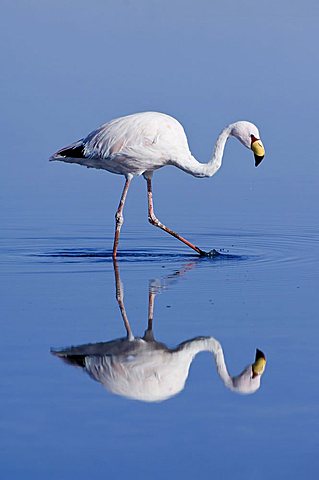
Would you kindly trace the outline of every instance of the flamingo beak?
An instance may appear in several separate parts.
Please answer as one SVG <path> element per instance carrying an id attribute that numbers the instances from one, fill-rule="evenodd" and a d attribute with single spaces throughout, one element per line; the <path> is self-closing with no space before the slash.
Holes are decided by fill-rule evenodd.
<path id="1" fill-rule="evenodd" d="M 252 139 L 251 144 L 251 148 L 254 154 L 255 160 L 255 165 L 256 167 L 260 164 L 263 159 L 265 155 L 265 150 L 261 140 L 256 138 L 252 135 L 251 137 Z"/>
<path id="2" fill-rule="evenodd" d="M 257 349 L 256 350 L 255 362 L 252 364 L 252 368 L 253 378 L 254 378 L 259 375 L 260 376 L 262 375 L 265 369 L 266 363 L 266 358 L 264 354 L 261 350 Z"/>

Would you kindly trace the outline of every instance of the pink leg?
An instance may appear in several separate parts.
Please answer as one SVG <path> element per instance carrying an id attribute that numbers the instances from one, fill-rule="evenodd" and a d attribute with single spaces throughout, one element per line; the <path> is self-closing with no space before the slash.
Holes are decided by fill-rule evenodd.
<path id="1" fill-rule="evenodd" d="M 178 234 L 161 223 L 157 218 L 154 213 L 153 205 L 152 190 L 152 186 L 151 179 L 147 178 L 148 205 L 148 217 L 150 224 L 154 225 L 168 233 L 176 238 L 194 250 L 202 256 L 206 256 L 206 253 L 190 242 Z"/>
<path id="2" fill-rule="evenodd" d="M 116 223 L 116 224 L 113 249 L 113 257 L 115 260 L 117 253 L 117 251 L 119 240 L 121 228 L 124 220 L 123 217 L 123 210 L 128 190 L 129 187 L 131 182 L 131 178 L 127 178 L 125 184 L 120 201 L 115 217 Z"/>

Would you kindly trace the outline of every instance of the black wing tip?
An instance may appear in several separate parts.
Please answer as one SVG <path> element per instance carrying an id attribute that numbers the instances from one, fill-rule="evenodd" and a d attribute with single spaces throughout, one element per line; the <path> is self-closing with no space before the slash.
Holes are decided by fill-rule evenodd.
<path id="1" fill-rule="evenodd" d="M 67 158 L 65 157 L 74 158 L 85 158 L 84 150 L 84 146 L 83 144 L 75 147 L 70 147 L 64 148 L 58 151 L 51 159 L 53 159 L 57 157 L 62 157 Z"/>
<path id="2" fill-rule="evenodd" d="M 64 362 L 67 364 L 77 366 L 84 368 L 85 366 L 85 355 L 76 355 L 68 354 L 65 352 L 52 349 L 51 350 L 51 354 L 59 358 Z"/>

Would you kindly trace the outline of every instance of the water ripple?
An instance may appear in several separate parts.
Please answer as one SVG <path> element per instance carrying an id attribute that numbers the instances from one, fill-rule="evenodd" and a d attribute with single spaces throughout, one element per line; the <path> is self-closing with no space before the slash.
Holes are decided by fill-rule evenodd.
<path id="1" fill-rule="evenodd" d="M 218 252 L 210 258 L 205 257 L 201 258 L 190 250 L 188 251 L 180 244 L 165 236 L 159 236 L 154 239 L 144 239 L 144 245 L 140 245 L 141 241 L 140 232 L 130 236 L 129 242 L 135 244 L 135 248 L 119 250 L 118 257 L 119 262 L 135 263 L 150 262 L 177 262 L 197 259 L 205 267 L 218 263 L 237 264 L 266 266 L 279 265 L 309 265 L 319 261 L 319 230 L 309 228 L 297 229 L 281 229 L 277 227 L 266 231 L 259 230 L 246 232 L 242 231 L 223 231 L 213 234 L 205 233 L 192 235 L 203 249 L 212 250 L 206 246 L 214 246 Z M 10 239 L 7 243 L 3 242 L 1 250 L 2 255 L 1 264 L 37 263 L 54 264 L 73 264 L 112 263 L 112 250 L 103 248 L 106 242 L 105 237 L 47 237 L 35 238 L 29 237 Z M 111 244 L 110 238 L 106 240 Z M 88 249 L 87 245 L 92 245 Z"/>
<path id="2" fill-rule="evenodd" d="M 228 261 L 230 260 L 241 261 L 246 259 L 246 255 L 236 255 L 219 251 L 208 257 L 199 257 L 197 254 L 166 251 L 156 251 L 153 249 L 144 249 L 142 250 L 122 250 L 119 252 L 117 257 L 118 261 L 132 262 L 136 263 L 141 262 L 150 262 L 182 260 L 217 261 Z M 51 250 L 40 253 L 34 253 L 29 255 L 41 259 L 46 263 L 54 263 L 55 259 L 64 263 L 69 262 L 91 262 L 95 263 L 102 262 L 112 262 L 112 250 L 103 250 L 88 248 L 74 249 L 57 250 Z"/>

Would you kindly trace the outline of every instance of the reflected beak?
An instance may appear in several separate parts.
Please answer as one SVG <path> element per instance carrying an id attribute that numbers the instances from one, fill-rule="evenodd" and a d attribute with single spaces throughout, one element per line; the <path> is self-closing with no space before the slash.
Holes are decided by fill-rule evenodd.
<path id="1" fill-rule="evenodd" d="M 260 376 L 262 375 L 265 369 L 266 363 L 266 358 L 264 354 L 261 350 L 257 349 L 256 350 L 255 362 L 252 365 L 253 378 L 254 378 L 259 375 Z"/>
<path id="2" fill-rule="evenodd" d="M 255 165 L 256 167 L 260 164 L 263 159 L 265 155 L 265 150 L 263 145 L 260 139 L 256 139 L 254 136 L 252 139 L 251 148 L 254 154 L 255 160 Z"/>

